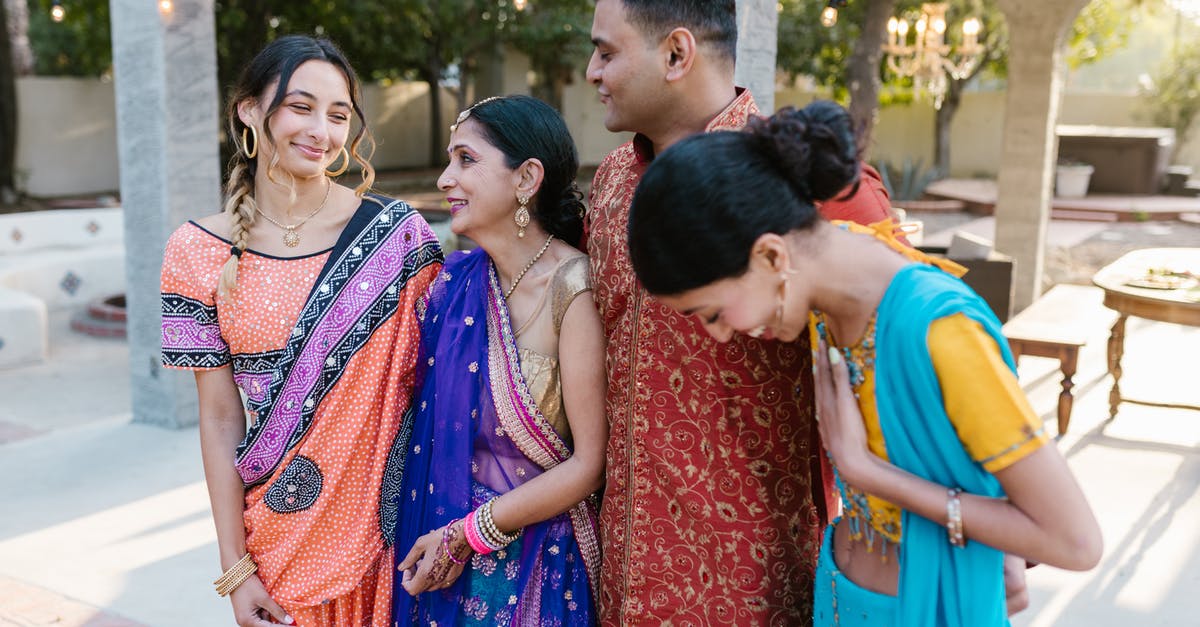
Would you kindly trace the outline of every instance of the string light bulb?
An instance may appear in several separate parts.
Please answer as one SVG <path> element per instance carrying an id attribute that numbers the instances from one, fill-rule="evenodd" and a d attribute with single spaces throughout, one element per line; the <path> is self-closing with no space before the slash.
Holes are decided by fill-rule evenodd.
<path id="1" fill-rule="evenodd" d="M 839 15 L 839 9 L 847 5 L 847 0 L 829 0 L 820 15 L 820 23 L 827 28 L 831 28 L 837 24 Z"/>
<path id="2" fill-rule="evenodd" d="M 172 13 L 173 9 L 173 0 L 159 0 L 158 6 L 160 13 L 164 15 L 168 15 Z"/>
<path id="3" fill-rule="evenodd" d="M 514 0 L 513 4 L 514 8 L 518 11 L 524 11 L 527 6 L 527 0 Z"/>
<path id="4" fill-rule="evenodd" d="M 60 2 L 56 1 L 51 4 L 50 15 L 52 20 L 57 23 L 60 23 L 64 20 L 66 13 L 65 9 Z"/>
<path id="5" fill-rule="evenodd" d="M 820 22 L 825 27 L 830 28 L 836 25 L 838 18 L 838 9 L 831 5 L 825 7 L 821 13 Z"/>

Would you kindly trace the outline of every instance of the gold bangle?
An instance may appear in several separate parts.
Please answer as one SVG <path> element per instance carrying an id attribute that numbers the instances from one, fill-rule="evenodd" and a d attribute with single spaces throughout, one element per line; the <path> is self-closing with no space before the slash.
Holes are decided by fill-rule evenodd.
<path id="1" fill-rule="evenodd" d="M 216 592 L 223 597 L 228 595 L 237 588 L 256 572 L 258 568 L 251 555 L 248 553 L 213 582 L 216 588 Z"/>
<path id="2" fill-rule="evenodd" d="M 963 530 L 963 526 L 961 504 L 959 497 L 962 491 L 957 488 L 952 488 L 948 490 L 948 498 L 946 506 L 947 514 L 947 530 L 949 543 L 953 546 L 961 548 L 966 544 Z"/>

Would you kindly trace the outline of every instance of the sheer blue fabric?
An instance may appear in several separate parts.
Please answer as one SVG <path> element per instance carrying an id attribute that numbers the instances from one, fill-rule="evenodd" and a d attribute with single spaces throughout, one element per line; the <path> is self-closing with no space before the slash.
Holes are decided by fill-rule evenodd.
<path id="1" fill-rule="evenodd" d="M 398 501 L 398 520 L 395 537 L 396 559 L 401 561 L 421 535 L 462 517 L 490 497 L 507 492 L 546 471 L 522 452 L 506 429 L 496 403 L 512 397 L 519 388 L 494 390 L 498 377 L 491 370 L 499 349 L 512 340 L 505 306 L 490 258 L 479 249 L 450 256 L 429 294 L 422 316 L 422 354 L 420 364 L 424 370 L 414 408 L 415 424 Z M 517 542 L 488 556 L 474 555 L 462 576 L 449 588 L 412 597 L 401 586 L 402 573 L 396 573 L 393 600 L 393 621 L 397 624 L 440 624 L 588 625 L 594 623 L 595 607 L 588 571 L 575 530 L 579 522 L 573 510 L 525 528 Z M 524 386 L 519 378 L 504 385 Z"/>
<path id="2" fill-rule="evenodd" d="M 1000 332 L 1000 324 L 985 302 L 961 281 L 940 270 L 923 264 L 910 264 L 896 274 L 879 307 L 876 334 L 877 350 L 876 357 L 877 405 L 890 463 L 927 480 L 978 495 L 1003 498 L 1004 492 L 998 481 L 968 455 L 945 411 L 939 382 L 932 364 L 927 341 L 929 326 L 934 320 L 960 312 L 980 324 L 996 340 L 1007 366 L 1016 369 L 1007 343 Z M 903 534 L 899 582 L 899 625 L 917 627 L 940 625 L 987 626 L 1008 625 L 1003 578 L 1003 553 L 969 538 L 966 548 L 956 548 L 948 542 L 945 526 L 905 511 L 902 520 Z"/>

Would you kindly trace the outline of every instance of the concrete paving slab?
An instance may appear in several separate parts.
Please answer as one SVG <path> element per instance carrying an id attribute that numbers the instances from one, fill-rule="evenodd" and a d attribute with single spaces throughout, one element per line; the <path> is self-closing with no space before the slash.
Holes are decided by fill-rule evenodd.
<path id="1" fill-rule="evenodd" d="M 1109 225 L 1089 221 L 1053 220 L 1049 222 L 1046 241 L 1048 246 L 1069 247 L 1074 246 L 1104 231 Z M 990 216 L 976 219 L 961 225 L 926 235 L 922 241 L 924 246 L 948 246 L 955 232 L 962 231 L 993 241 L 995 240 L 995 218 Z"/>
<path id="2" fill-rule="evenodd" d="M 211 582 L 220 572 L 195 428 L 174 431 L 130 422 L 126 347 L 121 341 L 91 339 L 64 330 L 52 342 L 52 362 L 34 368 L 0 371 L 0 420 L 26 429 L 25 435 L 0 444 L 0 627 L 41 624 L 128 625 L 127 621 L 155 627 L 231 625 L 229 602 L 214 595 Z M 1081 352 L 1071 430 L 1059 443 L 1096 511 L 1106 540 L 1105 556 L 1096 570 L 1078 574 L 1040 566 L 1028 572 L 1032 607 L 1014 619 L 1016 627 L 1150 625 L 1197 625 L 1200 614 L 1200 467 L 1200 412 L 1123 404 L 1115 421 L 1107 422 L 1106 330 L 1096 328 Z M 1123 390 L 1128 396 L 1200 404 L 1200 389 L 1195 375 L 1200 346 L 1200 330 L 1133 319 L 1128 322 Z M 1020 379 L 1034 406 L 1053 433 L 1059 384 L 1057 362 L 1026 356 L 1020 364 Z"/>
<path id="3" fill-rule="evenodd" d="M 219 573 L 214 531 L 204 483 L 196 429 L 175 431 L 131 423 L 129 416 L 57 431 L 44 436 L 4 445 L 0 457 L 0 497 L 8 512 L 0 520 L 0 574 L 39 586 L 148 625 L 218 625 L 232 622 L 228 602 L 214 594 L 211 582 Z"/>
<path id="4" fill-rule="evenodd" d="M 1069 432 L 1059 443 L 1098 517 L 1105 540 L 1104 559 L 1096 569 L 1082 574 L 1038 566 L 1027 573 L 1032 607 L 1012 620 L 1015 627 L 1122 625 L 1200 625 L 1200 539 L 1200 411 L 1157 408 L 1123 403 L 1113 421 L 1109 422 L 1108 392 L 1112 381 L 1106 376 L 1106 332 L 1101 328 L 1081 351 L 1076 400 Z M 1200 386 L 1195 385 L 1196 355 L 1200 353 L 1200 329 L 1157 323 L 1132 318 L 1128 321 L 1122 395 L 1156 401 L 1200 404 Z M 1054 428 L 1054 402 L 1060 389 L 1056 361 L 1025 357 L 1020 364 L 1021 382 L 1052 432 Z"/>

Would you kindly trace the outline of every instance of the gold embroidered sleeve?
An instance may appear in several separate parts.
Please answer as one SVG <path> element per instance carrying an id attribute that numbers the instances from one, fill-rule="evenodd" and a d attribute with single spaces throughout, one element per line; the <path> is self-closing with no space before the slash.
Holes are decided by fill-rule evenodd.
<path id="1" fill-rule="evenodd" d="M 592 289 L 588 259 L 585 255 L 579 255 L 568 260 L 561 264 L 552 280 L 551 287 L 551 299 L 554 327 L 556 333 L 560 332 L 563 319 L 570 305 L 579 294 Z"/>

